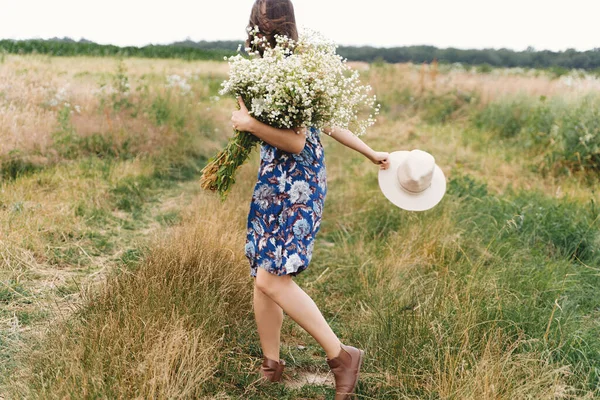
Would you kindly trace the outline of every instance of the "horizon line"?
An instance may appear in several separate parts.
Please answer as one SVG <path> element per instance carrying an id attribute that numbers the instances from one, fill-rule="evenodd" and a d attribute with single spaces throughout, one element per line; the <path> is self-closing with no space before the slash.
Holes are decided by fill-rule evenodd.
<path id="1" fill-rule="evenodd" d="M 445 47 L 429 44 L 418 44 L 387 46 L 381 46 L 370 44 L 343 44 L 335 43 L 339 47 L 353 47 L 355 48 L 368 47 L 376 49 L 390 49 L 412 47 L 432 47 L 441 50 L 445 50 L 452 49 L 464 51 L 475 50 L 481 51 L 488 50 L 500 51 L 501 50 L 506 50 L 518 53 L 521 52 L 544 52 L 563 53 L 570 50 L 583 53 L 588 52 L 600 51 L 600 46 L 585 50 L 579 50 L 574 47 L 570 47 L 560 50 L 542 49 L 538 49 L 531 45 L 522 50 L 518 50 L 506 47 L 484 47 L 480 48 L 472 47 L 468 48 L 451 46 Z M 126 45 L 110 43 L 104 43 L 98 42 L 82 37 L 77 39 L 67 36 L 61 37 L 56 36 L 45 38 L 40 37 L 20 38 L 0 38 L 0 40 L 25 41 L 32 40 L 48 41 L 57 40 L 63 40 L 67 39 L 77 43 L 85 41 L 100 45 L 114 46 L 123 48 L 126 47 L 135 47 L 140 48 L 148 46 L 170 46 L 182 42 L 189 41 L 194 43 L 207 42 L 205 43 L 222 42 L 236 42 L 243 43 L 244 39 L 216 39 L 212 40 L 204 39 L 195 40 L 189 37 L 170 42 L 156 43 L 148 43 L 141 45 L 130 44 Z"/>

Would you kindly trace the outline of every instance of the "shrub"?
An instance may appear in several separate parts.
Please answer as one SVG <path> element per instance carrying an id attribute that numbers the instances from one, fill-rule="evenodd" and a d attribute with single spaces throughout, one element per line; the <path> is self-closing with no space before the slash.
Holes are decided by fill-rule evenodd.
<path id="1" fill-rule="evenodd" d="M 504 138 L 511 138 L 516 136 L 526 124 L 530 110 L 529 102 L 525 99 L 515 99 L 510 101 L 498 101 L 489 104 L 475 114 L 473 122 L 477 128 L 492 131 L 497 133 Z"/>
<path id="2" fill-rule="evenodd" d="M 65 158 L 70 159 L 75 157 L 77 152 L 77 137 L 71 122 L 71 115 L 72 111 L 68 103 L 65 103 L 59 111 L 57 119 L 58 125 L 58 129 L 52 134 L 53 148 L 57 151 L 59 155 Z"/>
<path id="3" fill-rule="evenodd" d="M 129 109 L 133 107 L 133 103 L 130 101 L 130 85 L 126 67 L 122 61 L 120 61 L 117 67 L 117 71 L 113 78 L 113 86 L 115 90 L 111 97 L 112 99 L 113 109 L 118 112 L 125 109 Z"/>
<path id="4" fill-rule="evenodd" d="M 548 69 L 549 73 L 550 71 L 551 76 L 553 79 L 557 79 L 561 77 L 562 76 L 570 74 L 570 70 L 566 68 L 559 66 L 554 66 Z"/>
<path id="5" fill-rule="evenodd" d="M 171 116 L 171 103 L 169 98 L 158 95 L 153 101 L 150 108 L 152 118 L 155 124 L 159 126 L 166 124 L 169 120 Z"/>
<path id="6" fill-rule="evenodd" d="M 493 71 L 493 67 L 489 64 L 488 63 L 484 63 L 484 64 L 479 65 L 476 67 L 476 71 L 479 73 L 483 73 L 483 74 L 492 72 Z"/>
<path id="7" fill-rule="evenodd" d="M 552 145 L 552 140 L 551 135 L 558 116 L 556 106 L 551 106 L 547 100 L 546 97 L 542 96 L 537 104 L 531 106 L 527 120 L 523 128 L 525 139 L 524 141 L 525 147 L 546 147 Z"/>
<path id="8" fill-rule="evenodd" d="M 473 103 L 477 102 L 477 97 L 473 94 L 456 90 L 454 91 L 438 95 L 432 93 L 420 99 L 418 107 L 422 110 L 423 114 L 422 118 L 429 123 L 445 123 L 454 118 L 455 115 L 461 110 Z"/>
<path id="9" fill-rule="evenodd" d="M 561 145 L 559 157 L 553 158 L 559 163 L 563 163 L 573 170 L 593 170 L 600 173 L 600 102 L 590 99 L 586 99 L 579 106 L 569 109 L 562 118 L 559 126 L 558 133 Z"/>
<path id="10" fill-rule="evenodd" d="M 22 157 L 19 152 L 11 152 L 8 156 L 3 159 L 0 159 L 0 180 L 14 180 L 20 177 L 35 173 L 44 167 Z"/>
<path id="11" fill-rule="evenodd" d="M 525 98 L 509 99 L 503 99 L 489 104 L 476 112 L 472 120 L 473 124 L 479 129 L 497 132 L 501 138 L 513 138 L 518 139 L 518 145 L 529 149 L 536 155 L 541 155 L 545 160 L 543 168 L 557 170 L 563 167 L 571 171 L 583 171 L 588 170 L 600 172 L 600 97 L 588 97 L 575 103 L 569 103 L 555 99 L 551 101 L 542 96 L 537 102 Z"/>

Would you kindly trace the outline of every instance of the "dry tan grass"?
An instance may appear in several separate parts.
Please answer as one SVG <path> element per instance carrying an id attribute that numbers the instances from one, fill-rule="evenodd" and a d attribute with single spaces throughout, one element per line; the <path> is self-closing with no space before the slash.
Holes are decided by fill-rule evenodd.
<path id="1" fill-rule="evenodd" d="M 439 393 L 441 398 L 456 398 L 473 400 L 484 399 L 525 399 L 534 398 L 543 400 L 573 398 L 575 393 L 572 387 L 565 383 L 565 379 L 569 374 L 569 367 L 558 368 L 540 361 L 540 355 L 532 354 L 516 354 L 515 349 L 519 346 L 517 342 L 507 346 L 500 330 L 491 335 L 486 343 L 484 351 L 480 358 L 474 361 L 474 366 L 467 367 L 463 357 L 452 357 L 450 352 L 441 361 L 436 374 L 432 379 L 435 390 Z M 463 351 L 469 352 L 469 343 L 465 340 Z"/>
<path id="2" fill-rule="evenodd" d="M 118 64 L 117 59 L 84 57 L 74 58 L 56 58 L 44 56 L 20 56 L 10 55 L 0 66 L 0 156 L 14 149 L 25 151 L 37 150 L 44 152 L 51 143 L 51 135 L 57 128 L 57 113 L 66 101 L 79 109 L 73 115 L 73 122 L 80 136 L 100 132 L 138 131 L 148 137 L 150 145 L 156 145 L 165 134 L 143 118 L 134 119 L 99 111 L 100 84 L 109 84 Z M 574 97 L 600 89 L 600 80 L 576 80 L 567 85 L 564 80 L 553 80 L 544 76 L 502 76 L 452 71 L 434 76 L 430 74 L 425 75 L 425 87 L 440 92 L 457 89 L 462 91 L 479 93 L 484 103 L 501 96 L 518 94 Z M 125 59 L 123 62 L 130 80 L 132 94 L 142 83 L 142 76 L 153 76 L 163 80 L 167 75 L 225 77 L 228 70 L 227 64 L 222 62 L 183 62 L 176 60 Z M 382 70 L 370 68 L 367 63 L 349 63 L 354 68 L 367 72 L 376 91 L 408 87 L 417 93 L 421 88 L 421 74 L 418 67 L 408 64 L 388 65 Z M 197 92 L 197 98 L 206 100 L 205 93 Z M 208 101 L 200 106 L 213 108 Z M 154 81 L 153 90 L 158 86 Z M 219 119 L 227 119 L 226 115 Z"/>
<path id="3" fill-rule="evenodd" d="M 64 165 L 30 176 L 20 178 L 17 182 L 3 181 L 0 185 L 0 203 L 4 206 L 0 210 L 0 275 L 1 289 L 9 289 L 15 297 L 15 301 L 10 301 L 2 307 L 3 314 L 11 317 L 0 319 L 0 331 L 12 332 L 10 347 L 16 349 L 24 347 L 23 336 L 38 335 L 47 329 L 49 320 L 69 315 L 80 301 L 79 285 L 83 282 L 95 282 L 114 264 L 114 259 L 125 249 L 116 249 L 113 254 L 97 253 L 92 235 L 98 231 L 90 225 L 85 216 L 76 216 L 76 209 L 81 205 L 86 208 L 111 210 L 110 200 L 106 194 L 110 186 L 124 177 L 148 172 L 148 166 L 134 160 L 120 164 L 120 168 L 114 168 L 108 182 L 93 175 L 80 166 Z M 19 315 L 37 315 L 41 313 L 43 317 L 33 323 L 21 323 Z M 126 243 L 131 233 L 123 231 L 121 243 Z M 14 287 L 18 287 L 25 292 L 15 291 Z"/>
<path id="4" fill-rule="evenodd" d="M 145 236 L 162 226 L 156 222 L 148 224 L 138 231 L 122 230 L 114 224 L 103 229 L 89 225 L 85 215 L 76 215 L 78 207 L 90 210 L 98 209 L 120 219 L 124 225 L 132 216 L 112 208 L 109 190 L 125 178 L 152 174 L 154 166 L 141 158 L 116 163 L 103 173 L 99 166 L 88 167 L 78 162 L 60 164 L 31 176 L 21 177 L 15 181 L 0 181 L 0 289 L 10 296 L 0 315 L 0 332 L 10 335 L 3 338 L 3 343 L 9 346 L 12 353 L 28 352 L 29 338 L 42 335 L 48 329 L 48 321 L 68 316 L 80 302 L 79 285 L 96 284 L 114 265 L 126 248 L 119 248 L 96 255 L 94 236 L 122 234 L 121 246 L 142 245 Z M 138 152 L 160 152 L 177 138 L 171 125 L 157 126 L 149 122 L 150 117 L 143 115 L 136 118 L 126 113 L 98 113 L 100 83 L 110 81 L 119 63 L 114 59 L 71 59 L 10 56 L 0 67 L 0 156 L 14 149 L 24 152 L 45 152 L 51 141 L 50 136 L 57 128 L 57 118 L 62 102 L 69 102 L 74 110 L 71 116 L 75 131 L 82 137 L 92 133 L 111 133 L 114 144 L 136 135 L 144 136 Z M 158 74 L 149 80 L 152 96 L 159 94 L 166 96 L 165 77 L 171 74 L 187 75 L 195 84 L 196 95 L 206 97 L 207 90 L 202 78 L 222 74 L 224 63 L 183 63 L 172 60 L 151 62 L 129 59 L 124 62 L 134 90 L 144 74 Z M 187 127 L 193 131 L 198 123 L 210 124 L 224 118 L 217 107 L 211 111 L 212 102 L 208 99 L 180 95 L 174 91 L 169 104 L 175 111 L 194 115 Z M 46 163 L 46 157 L 27 155 L 38 166 Z M 174 333 L 173 337 L 165 337 L 165 342 L 181 336 Z M 34 318 L 33 322 L 22 322 L 20 318 Z M 208 145 L 205 151 L 207 155 L 212 150 Z M 183 207 L 183 203 L 176 206 L 175 211 Z M 207 132 L 196 131 L 199 137 Z M 54 98 L 56 105 L 49 104 Z"/>
<path id="5" fill-rule="evenodd" d="M 600 89 L 600 79 L 590 77 L 584 78 L 554 79 L 542 73 L 538 76 L 524 75 L 503 75 L 499 73 L 482 74 L 478 73 L 452 70 L 444 73 L 432 74 L 428 65 L 423 71 L 421 66 L 409 64 L 389 64 L 379 68 L 370 68 L 371 83 L 377 91 L 385 91 L 396 88 L 401 89 L 407 87 L 411 89 L 413 93 L 418 93 L 424 90 L 431 91 L 438 94 L 456 90 L 465 92 L 478 94 L 482 103 L 486 104 L 493 100 L 508 96 L 520 95 L 537 97 L 542 96 L 559 96 L 570 99 L 575 99 L 589 93 L 597 93 Z"/>
<path id="6" fill-rule="evenodd" d="M 84 318 L 88 323 L 74 323 L 66 321 L 63 330 L 76 330 L 79 334 L 63 336 L 59 330 L 53 330 L 45 348 L 39 352 L 34 351 L 29 356 L 49 366 L 59 362 L 60 370 L 49 368 L 36 371 L 53 378 L 53 385 L 37 392 L 70 397 L 69 393 L 77 393 L 82 396 L 96 392 L 107 379 L 112 380 L 113 395 L 118 398 L 196 398 L 202 391 L 202 384 L 214 374 L 220 358 L 224 356 L 220 350 L 222 330 L 240 316 L 249 314 L 251 305 L 247 263 L 239 249 L 243 247 L 243 233 L 239 200 L 222 204 L 212 195 L 201 195 L 191 204 L 186 213 L 184 220 L 188 222 L 166 234 L 155 235 L 154 247 L 142 265 L 133 272 L 123 271 L 120 276 L 113 276 L 102 287 L 90 286 L 87 292 L 91 302 Z M 19 393 L 27 395 L 31 388 L 21 383 Z M 112 376 L 105 375 L 109 370 Z"/>
<path id="7" fill-rule="evenodd" d="M 70 236 L 72 240 L 82 236 L 81 232 L 86 232 L 86 220 L 81 218 L 73 218 L 78 202 L 90 207 L 107 208 L 108 199 L 106 195 L 108 188 L 124 177 L 148 173 L 151 166 L 144 164 L 139 159 L 122 163 L 118 169 L 112 169 L 110 178 L 104 182 L 95 175 L 87 175 L 85 169 L 78 165 L 62 165 L 53 170 L 44 171 L 35 176 L 19 178 L 18 184 L 8 181 L 2 182 L 0 189 L 2 202 L 8 206 L 0 214 L 0 223 L 4 226 L 0 233 L 0 239 L 30 252 L 36 260 L 44 262 L 44 255 L 48 249 L 48 236 L 63 235 Z"/>
<path id="8" fill-rule="evenodd" d="M 73 108 L 73 123 L 79 135 L 85 136 L 94 133 L 132 131 L 145 136 L 144 142 L 150 147 L 158 145 L 168 132 L 151 124 L 147 118 L 131 118 L 124 114 L 115 115 L 109 110 L 99 111 L 99 103 L 104 92 L 99 89 L 102 84 L 111 84 L 111 76 L 115 74 L 119 61 L 111 58 L 55 58 L 43 56 L 7 56 L 5 62 L 0 65 L 0 156 L 16 149 L 26 152 L 37 151 L 44 153 L 51 143 L 51 136 L 58 128 L 57 119 L 59 111 L 67 101 Z M 228 70 L 227 64 L 219 62 L 183 62 L 176 60 L 125 59 L 123 63 L 130 81 L 132 96 L 140 96 L 135 91 L 144 83 L 143 76 L 154 76 L 158 81 L 151 85 L 152 89 L 164 92 L 165 77 L 174 74 L 191 77 L 203 76 L 224 77 Z M 198 107 L 194 103 L 204 99 L 200 106 L 206 108 L 210 103 L 202 90 L 206 90 L 202 84 L 197 95 L 187 101 L 192 102 L 188 107 Z"/>

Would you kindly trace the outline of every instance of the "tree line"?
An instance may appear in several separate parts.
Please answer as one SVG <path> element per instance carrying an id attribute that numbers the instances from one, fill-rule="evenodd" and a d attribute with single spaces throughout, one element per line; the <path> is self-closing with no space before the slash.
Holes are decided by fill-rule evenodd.
<path id="1" fill-rule="evenodd" d="M 572 49 L 557 52 L 547 50 L 537 51 L 531 47 L 523 51 L 516 51 L 508 49 L 465 49 L 449 48 L 441 49 L 434 46 L 410 46 L 387 48 L 382 48 L 367 46 L 340 46 L 338 50 L 339 54 L 351 61 L 401 63 L 405 62 L 426 63 L 436 60 L 441 63 L 459 63 L 469 65 L 486 65 L 497 67 L 549 68 L 582 69 L 591 70 L 600 68 L 600 47 L 586 51 L 579 51 Z M 203 41 L 195 42 L 190 39 L 166 45 L 150 45 L 142 47 L 121 47 L 110 45 L 101 45 L 85 40 L 75 41 L 69 38 L 55 39 L 46 40 L 0 40 L 0 52 L 20 54 L 38 53 L 59 56 L 122 56 L 158 58 L 180 58 L 194 60 L 218 60 L 235 53 L 242 41 Z"/>
<path id="2" fill-rule="evenodd" d="M 236 52 L 222 49 L 202 49 L 184 46 L 162 45 L 150 45 L 142 47 L 133 47 L 135 46 L 122 47 L 111 45 L 102 45 L 86 41 L 79 42 L 63 40 L 22 40 L 18 41 L 10 40 L 0 40 L 0 53 L 25 54 L 42 54 L 56 56 L 112 56 L 131 57 L 154 58 L 179 58 L 189 60 L 221 60 L 226 56 L 230 56 Z"/>
<path id="3" fill-rule="evenodd" d="M 458 63 L 470 65 L 489 65 L 495 67 L 551 68 L 556 67 L 571 69 L 583 69 L 590 70 L 600 68 L 600 47 L 592 50 L 579 52 L 573 49 L 557 52 L 547 50 L 537 51 L 532 48 L 522 51 L 517 51 L 506 49 L 466 49 L 448 48 L 442 49 L 432 46 L 413 46 L 389 48 L 361 47 L 355 47 L 341 46 L 338 50 L 341 55 L 351 60 L 359 60 L 371 62 L 378 60 L 393 63 L 411 62 L 416 63 L 428 63 L 435 59 L 441 63 Z"/>

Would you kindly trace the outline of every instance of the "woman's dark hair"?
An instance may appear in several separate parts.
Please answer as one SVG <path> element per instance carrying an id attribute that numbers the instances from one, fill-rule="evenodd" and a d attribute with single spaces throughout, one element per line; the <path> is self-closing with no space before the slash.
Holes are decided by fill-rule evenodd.
<path id="1" fill-rule="evenodd" d="M 252 8 L 248 26 L 249 29 L 258 26 L 259 34 L 265 37 L 271 48 L 276 47 L 276 42 L 275 35 L 284 35 L 294 41 L 298 41 L 298 34 L 293 6 L 291 0 L 256 0 Z M 246 43 L 246 47 L 251 47 L 253 51 L 258 50 L 262 57 L 264 51 L 263 47 L 250 44 L 254 38 L 251 32 Z"/>

